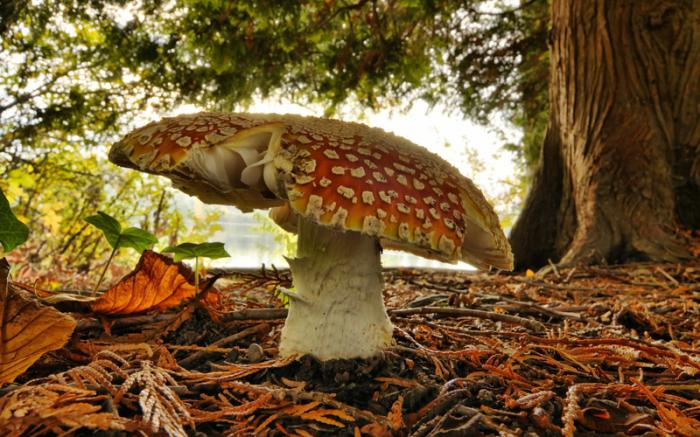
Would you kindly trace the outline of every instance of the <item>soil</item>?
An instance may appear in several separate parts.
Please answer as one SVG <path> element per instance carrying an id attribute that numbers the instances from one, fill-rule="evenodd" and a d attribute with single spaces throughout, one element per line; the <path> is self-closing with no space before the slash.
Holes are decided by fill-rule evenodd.
<path id="1" fill-rule="evenodd" d="M 114 435 L 135 433 L 181 435 L 348 435 L 475 436 L 700 435 L 700 261 L 681 264 L 637 264 L 557 269 L 523 275 L 411 269 L 386 269 L 385 301 L 395 327 L 395 345 L 375 359 L 319 361 L 309 356 L 292 359 L 276 359 L 276 347 L 284 317 L 284 301 L 272 291 L 278 286 L 289 286 L 288 271 L 249 272 L 219 278 L 216 284 L 224 300 L 218 310 L 192 301 L 175 311 L 110 320 L 111 335 L 87 313 L 69 344 L 63 350 L 45 355 L 20 378 L 0 391 L 0 413 L 19 390 L 57 384 L 87 390 L 79 397 L 80 404 L 94 407 L 89 414 L 113 415 L 111 421 L 80 423 L 73 427 L 57 422 L 12 418 L 5 431 L 86 434 L 102 428 Z"/>

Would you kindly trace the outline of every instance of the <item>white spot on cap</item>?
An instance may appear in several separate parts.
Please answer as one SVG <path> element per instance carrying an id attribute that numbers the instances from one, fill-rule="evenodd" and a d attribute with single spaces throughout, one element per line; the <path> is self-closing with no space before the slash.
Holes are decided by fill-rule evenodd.
<path id="1" fill-rule="evenodd" d="M 414 178 L 413 181 L 413 185 L 415 189 L 419 190 L 423 190 L 425 187 L 425 185 L 416 178 Z"/>
<path id="2" fill-rule="evenodd" d="M 356 167 L 358 168 L 351 169 L 351 171 L 350 172 L 353 177 L 360 178 L 364 177 L 366 173 L 363 167 Z"/>
<path id="3" fill-rule="evenodd" d="M 344 175 L 345 173 L 346 168 L 341 166 L 335 166 L 331 168 L 331 172 L 334 174 L 339 175 Z"/>
<path id="4" fill-rule="evenodd" d="M 191 145 L 192 141 L 191 137 L 185 135 L 176 140 L 176 144 L 181 147 L 187 147 Z"/>
<path id="5" fill-rule="evenodd" d="M 302 197 L 303 197 L 303 193 L 300 191 L 294 189 L 287 191 L 288 200 L 292 201 L 296 200 Z"/>
<path id="6" fill-rule="evenodd" d="M 439 250 L 446 254 L 450 255 L 454 252 L 455 248 L 455 244 L 453 240 L 449 238 L 444 235 L 442 235 L 439 240 L 438 246 Z"/>
<path id="7" fill-rule="evenodd" d="M 324 188 L 325 188 L 331 185 L 332 183 L 333 182 L 329 179 L 325 177 L 321 177 L 323 178 L 319 181 L 319 185 Z"/>
<path id="8" fill-rule="evenodd" d="M 383 232 L 384 223 L 374 216 L 366 216 L 363 221 L 362 232 L 371 235 L 378 235 Z"/>
<path id="9" fill-rule="evenodd" d="M 405 195 L 405 200 L 409 203 L 415 205 L 417 204 L 417 199 L 414 197 L 409 195 Z"/>
<path id="10" fill-rule="evenodd" d="M 309 175 L 295 175 L 295 179 L 296 183 L 301 185 L 309 183 L 316 179 L 314 178 L 316 177 Z"/>
<path id="11" fill-rule="evenodd" d="M 351 188 L 347 187 L 340 185 L 342 186 L 338 186 L 337 191 L 340 194 L 344 197 L 348 199 L 352 199 L 355 195 L 355 191 Z"/>
<path id="12" fill-rule="evenodd" d="M 323 201 L 323 197 L 316 195 L 310 195 L 309 198 L 306 209 L 306 215 L 314 218 L 318 221 L 323 211 L 323 207 L 322 209 Z"/>
<path id="13" fill-rule="evenodd" d="M 405 214 L 409 214 L 411 210 L 408 206 L 400 202 L 396 204 L 396 209 L 400 212 Z"/>
<path id="14" fill-rule="evenodd" d="M 215 144 L 227 138 L 227 136 L 219 134 L 218 132 L 213 132 L 206 135 L 205 135 L 204 139 L 208 142 L 212 144 Z"/>
<path id="15" fill-rule="evenodd" d="M 416 209 L 415 212 L 416 217 L 421 220 L 425 218 L 425 214 L 423 209 Z"/>
<path id="16" fill-rule="evenodd" d="M 375 198 L 373 192 L 369 191 L 363 191 L 362 194 L 362 201 L 367 204 L 369 205 L 373 205 Z"/>
<path id="17" fill-rule="evenodd" d="M 400 239 L 405 240 L 409 240 L 409 227 L 408 223 L 403 222 L 399 224 L 398 229 L 398 235 Z"/>
<path id="18" fill-rule="evenodd" d="M 381 173 L 377 171 L 376 171 L 372 173 L 373 178 L 379 182 L 386 183 L 387 181 L 386 177 Z"/>
<path id="19" fill-rule="evenodd" d="M 323 153 L 327 158 L 332 159 L 338 159 L 340 158 L 338 154 L 335 150 L 329 149 L 325 149 L 323 152 Z"/>
<path id="20" fill-rule="evenodd" d="M 382 159 L 382 155 L 380 153 L 374 152 L 373 154 L 372 152 L 372 157 L 378 160 Z"/>
<path id="21" fill-rule="evenodd" d="M 446 202 L 441 202 L 439 206 L 440 206 L 440 209 L 444 212 L 448 212 L 451 210 L 451 206 Z"/>
<path id="22" fill-rule="evenodd" d="M 414 230 L 414 242 L 419 245 L 424 246 L 430 246 L 431 235 L 428 233 L 424 232 L 422 228 L 418 227 L 417 226 Z"/>
<path id="23" fill-rule="evenodd" d="M 430 206 L 434 205 L 436 202 L 435 198 L 432 197 L 432 196 L 428 196 L 423 198 L 424 203 Z"/>
<path id="24" fill-rule="evenodd" d="M 345 209 L 341 207 L 338 208 L 338 209 L 332 217 L 330 223 L 332 225 L 340 226 L 343 227 L 345 226 L 345 222 L 348 215 L 348 211 Z"/>
<path id="25" fill-rule="evenodd" d="M 393 163 L 394 168 L 395 168 L 400 171 L 406 173 L 413 175 L 416 171 L 406 166 L 396 162 Z"/>
<path id="26" fill-rule="evenodd" d="M 311 142 L 311 141 L 307 136 L 303 135 L 300 135 L 296 138 L 299 143 L 303 144 L 307 144 Z"/>
<path id="27" fill-rule="evenodd" d="M 458 196 L 451 192 L 450 191 L 447 195 L 449 200 L 453 203 L 458 204 L 459 204 L 459 200 Z"/>
<path id="28" fill-rule="evenodd" d="M 435 219 L 440 219 L 440 215 L 436 209 L 431 207 L 430 209 L 429 207 L 429 212 L 431 216 Z"/>
<path id="29" fill-rule="evenodd" d="M 380 208 L 379 207 L 376 211 L 378 217 L 384 219 L 382 218 L 386 218 L 387 214 L 387 212 Z"/>
<path id="30" fill-rule="evenodd" d="M 392 198 L 384 191 L 379 191 L 378 196 L 379 194 L 380 199 L 386 203 L 391 204 L 392 202 Z"/>
<path id="31" fill-rule="evenodd" d="M 319 141 L 323 141 L 324 139 L 325 138 L 321 136 L 316 134 L 312 134 L 311 136 L 314 140 Z"/>
<path id="32" fill-rule="evenodd" d="M 308 160 L 303 161 L 300 166 L 301 169 L 306 173 L 312 173 L 315 171 L 316 167 L 316 161 L 312 159 L 308 159 Z"/>
<path id="33" fill-rule="evenodd" d="M 368 168 L 374 170 L 378 169 L 378 167 L 375 163 L 370 160 L 366 159 L 363 160 L 363 161 Z"/>
<path id="34" fill-rule="evenodd" d="M 396 179 L 398 183 L 407 187 L 408 187 L 408 181 L 405 175 L 401 174 L 399 175 L 398 175 Z"/>
<path id="35" fill-rule="evenodd" d="M 391 177 L 392 176 L 395 174 L 395 171 L 392 169 L 388 167 L 385 167 L 384 169 L 387 175 Z"/>
<path id="36" fill-rule="evenodd" d="M 356 155 L 348 153 L 347 155 L 346 153 L 346 159 L 350 162 L 357 162 L 359 159 Z"/>
<path id="37" fill-rule="evenodd" d="M 358 153 L 359 153 L 366 156 L 371 156 L 371 150 L 367 148 L 363 147 L 358 147 L 357 149 Z"/>

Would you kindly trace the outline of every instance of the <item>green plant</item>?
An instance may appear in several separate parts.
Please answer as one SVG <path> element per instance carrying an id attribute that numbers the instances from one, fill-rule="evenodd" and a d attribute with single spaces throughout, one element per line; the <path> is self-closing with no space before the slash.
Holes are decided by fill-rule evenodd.
<path id="1" fill-rule="evenodd" d="M 231 255 L 224 249 L 224 243 L 219 242 L 203 243 L 196 244 L 194 243 L 185 242 L 175 246 L 169 246 L 161 252 L 166 253 L 173 253 L 174 257 L 174 261 L 178 262 L 185 259 L 190 259 L 194 258 L 195 262 L 195 289 L 199 292 L 199 259 L 202 257 L 213 259 L 228 257 Z"/>
<path id="2" fill-rule="evenodd" d="M 123 229 L 120 223 L 113 217 L 101 211 L 95 215 L 89 216 L 85 220 L 102 231 L 105 237 L 112 248 L 112 251 L 104 268 L 93 290 L 93 295 L 96 293 L 118 249 L 124 247 L 132 247 L 140 253 L 157 243 L 156 237 L 148 231 L 133 227 Z"/>
<path id="3" fill-rule="evenodd" d="M 3 251 L 8 252 L 25 242 L 27 239 L 29 234 L 29 230 L 27 226 L 19 220 L 16 217 L 11 210 L 9 202 L 0 188 L 0 244 L 2 244 Z"/>

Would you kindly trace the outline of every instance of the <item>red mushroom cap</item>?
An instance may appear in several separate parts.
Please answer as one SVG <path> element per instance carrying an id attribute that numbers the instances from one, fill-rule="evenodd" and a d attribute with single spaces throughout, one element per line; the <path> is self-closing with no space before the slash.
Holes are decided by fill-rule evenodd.
<path id="1" fill-rule="evenodd" d="M 495 213 L 477 187 L 442 158 L 402 138 L 365 125 L 318 118 L 287 115 L 202 113 L 165 119 L 136 130 L 112 147 L 110 159 L 119 164 L 170 177 L 178 188 L 196 195 L 206 202 L 233 204 L 244 210 L 281 206 L 287 200 L 293 211 L 320 224 L 376 236 L 386 248 L 406 250 L 427 257 L 449 262 L 464 260 L 479 267 L 512 268 L 512 255 Z M 265 173 L 264 183 L 252 188 L 240 182 L 244 164 L 230 164 L 240 150 L 252 147 L 259 154 L 258 159 L 275 172 L 272 177 Z"/>

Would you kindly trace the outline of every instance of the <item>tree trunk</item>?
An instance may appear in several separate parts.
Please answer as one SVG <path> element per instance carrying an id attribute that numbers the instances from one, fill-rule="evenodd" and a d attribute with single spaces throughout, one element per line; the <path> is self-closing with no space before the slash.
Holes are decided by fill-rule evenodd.
<path id="1" fill-rule="evenodd" d="M 517 268 L 535 268 L 546 264 L 548 259 L 563 264 L 599 262 L 621 262 L 638 259 L 677 260 L 689 257 L 689 252 L 677 234 L 678 225 L 693 229 L 700 229 L 700 0 L 553 0 L 551 8 L 551 54 L 550 115 L 540 163 L 523 211 L 510 235 Z"/>

